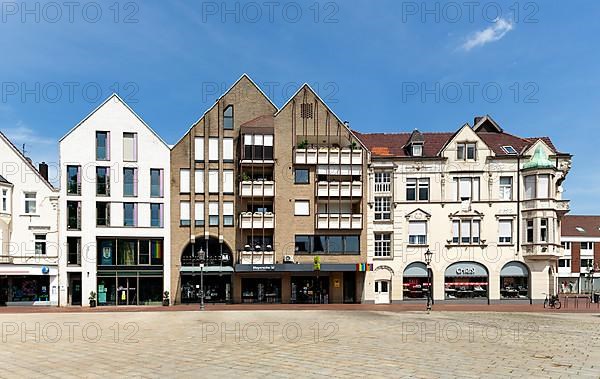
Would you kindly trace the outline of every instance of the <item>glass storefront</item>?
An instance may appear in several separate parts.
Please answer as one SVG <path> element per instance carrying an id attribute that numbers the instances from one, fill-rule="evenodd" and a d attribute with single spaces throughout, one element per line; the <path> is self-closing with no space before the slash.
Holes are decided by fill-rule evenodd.
<path id="1" fill-rule="evenodd" d="M 305 304 L 325 304 L 329 303 L 329 278 L 326 276 L 320 276 L 318 279 L 314 276 L 297 276 L 295 277 L 291 277 L 291 297 L 290 299 L 292 303 Z"/>
<path id="2" fill-rule="evenodd" d="M 405 269 L 403 275 L 403 299 L 426 299 L 430 288 L 430 284 L 428 280 L 428 270 L 426 264 L 421 262 L 415 262 L 408 265 Z"/>
<path id="3" fill-rule="evenodd" d="M 28 276 L 6 276 L 0 279 L 0 303 L 13 302 L 24 302 L 49 301 L 50 293 L 50 276 L 40 276 L 30 275 Z"/>
<path id="4" fill-rule="evenodd" d="M 204 301 L 210 303 L 228 303 L 231 299 L 231 274 L 208 274 L 204 273 L 204 282 L 205 296 Z M 194 274 L 182 273 L 181 278 L 182 284 L 181 301 L 183 303 L 200 303 L 200 292 L 201 278 L 199 273 Z"/>
<path id="5" fill-rule="evenodd" d="M 281 303 L 281 278 L 241 278 L 242 290 L 242 303 Z"/>
<path id="6" fill-rule="evenodd" d="M 502 299 L 525 299 L 529 298 L 529 270 L 522 262 L 508 262 L 502 269 L 500 275 L 500 294 Z"/>
<path id="7" fill-rule="evenodd" d="M 163 287 L 163 278 L 161 273 L 138 272 L 108 273 L 99 272 L 98 280 L 97 301 L 99 306 L 108 305 L 158 305 L 162 304 Z"/>
<path id="8" fill-rule="evenodd" d="M 575 294 L 579 292 L 579 278 L 575 277 L 559 277 L 558 281 L 559 291 L 560 293 L 569 294 Z"/>
<path id="9" fill-rule="evenodd" d="M 110 305 L 162 305 L 163 289 L 163 239 L 128 239 L 104 238 L 97 241 L 97 302 L 99 306 Z"/>
<path id="10" fill-rule="evenodd" d="M 445 275 L 445 298 L 449 300 L 456 299 L 486 299 L 488 296 L 488 276 L 487 269 L 482 265 L 475 262 L 459 262 L 449 266 L 446 270 Z"/>

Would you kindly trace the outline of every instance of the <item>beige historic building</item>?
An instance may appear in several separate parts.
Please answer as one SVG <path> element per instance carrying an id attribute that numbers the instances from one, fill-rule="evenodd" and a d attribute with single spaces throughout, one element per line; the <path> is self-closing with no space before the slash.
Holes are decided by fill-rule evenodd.
<path id="1" fill-rule="evenodd" d="M 171 219 L 172 253 L 171 258 L 172 298 L 175 303 L 198 302 L 200 294 L 200 270 L 204 272 L 204 294 L 206 302 L 276 302 L 291 303 L 358 302 L 362 300 L 367 242 L 365 212 L 366 151 L 345 124 L 337 117 L 308 85 L 302 86 L 280 110 L 275 106 L 247 75 L 243 75 L 189 130 L 171 150 Z M 200 256 L 206 257 L 202 267 Z"/>
<path id="2" fill-rule="evenodd" d="M 355 134 L 370 151 L 368 178 L 364 183 L 368 186 L 367 239 L 368 262 L 374 264 L 374 270 L 367 273 L 365 284 L 365 302 L 385 303 L 425 299 L 431 287 L 434 300 L 441 301 L 478 301 L 485 302 L 505 300 L 535 301 L 544 299 L 546 293 L 555 293 L 557 286 L 556 263 L 562 252 L 560 241 L 561 218 L 569 211 L 568 201 L 562 199 L 562 183 L 570 168 L 571 156 L 558 151 L 548 137 L 524 138 L 506 133 L 490 116 L 476 118 L 473 127 L 467 124 L 451 133 L 422 133 L 416 130 L 411 133 L 387 134 Z M 428 250 L 433 253 L 430 267 L 432 279 L 430 287 L 424 255 Z"/>

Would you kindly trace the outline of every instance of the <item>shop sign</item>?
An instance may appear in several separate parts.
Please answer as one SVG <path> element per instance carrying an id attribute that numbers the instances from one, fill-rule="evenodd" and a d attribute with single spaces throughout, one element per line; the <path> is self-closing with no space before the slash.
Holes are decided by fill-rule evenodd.
<path id="1" fill-rule="evenodd" d="M 473 267 L 457 267 L 456 270 L 456 274 L 461 275 L 474 275 L 475 273 L 475 268 Z"/>
<path id="2" fill-rule="evenodd" d="M 275 266 L 273 265 L 261 265 L 259 266 L 252 266 L 252 271 L 273 271 L 275 270 Z"/>

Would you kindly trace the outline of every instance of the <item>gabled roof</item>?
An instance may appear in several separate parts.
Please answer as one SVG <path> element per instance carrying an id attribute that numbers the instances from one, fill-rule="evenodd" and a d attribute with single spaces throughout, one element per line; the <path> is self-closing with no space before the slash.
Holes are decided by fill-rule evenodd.
<path id="1" fill-rule="evenodd" d="M 168 144 L 163 140 L 161 136 L 152 129 L 118 94 L 114 93 L 111 95 L 97 107 L 83 119 L 74 127 L 65 134 L 59 141 L 59 143 L 61 142 L 74 131 L 99 110 L 106 104 L 110 101 L 114 99 L 118 100 L 122 104 L 147 128 L 168 148 L 170 148 Z"/>
<path id="2" fill-rule="evenodd" d="M 361 133 L 354 130 L 353 132 L 358 139 L 369 149 L 374 157 L 384 157 L 388 158 L 395 157 L 412 157 L 404 148 L 408 143 L 412 133 Z M 440 150 L 445 144 L 455 133 L 434 133 L 426 132 L 421 133 L 424 139 L 423 148 L 423 153 L 422 157 L 437 157 Z"/>
<path id="3" fill-rule="evenodd" d="M 563 217 L 561 224 L 561 236 L 576 237 L 591 237 L 600 238 L 600 216 L 567 215 Z"/>
<path id="4" fill-rule="evenodd" d="M 12 184 L 1 175 L 0 176 L 0 183 L 7 184 Z"/>
<path id="5" fill-rule="evenodd" d="M 222 95 L 218 97 L 214 104 L 207 109 L 198 120 L 195 121 L 182 136 L 173 146 L 178 145 L 201 120 L 216 106 L 220 99 L 221 99 L 234 89 L 238 84 L 238 83 L 244 79 L 247 79 L 268 101 L 273 107 L 274 112 L 278 111 L 277 106 L 273 102 L 255 82 L 245 73 L 243 73 Z"/>
<path id="6" fill-rule="evenodd" d="M 51 183 L 40 174 L 38 170 L 23 154 L 1 131 L 0 133 L 0 140 L 3 140 L 25 164 L 29 166 L 30 168 L 49 189 L 53 191 L 58 191 Z M 9 183 L 4 177 L 3 179 L 8 183 Z"/>
<path id="7" fill-rule="evenodd" d="M 473 129 L 476 134 L 496 156 L 516 156 L 505 151 L 502 146 L 512 146 L 516 151 L 518 155 L 522 155 L 539 140 L 543 141 L 551 150 L 555 154 L 564 154 L 558 152 L 549 137 L 520 137 L 504 132 L 490 116 L 476 117 L 477 130 Z M 411 137 L 415 137 L 415 130 L 411 133 L 362 133 L 354 131 L 355 135 L 366 145 L 374 157 L 384 158 L 401 157 L 412 157 L 405 148 L 410 142 Z M 471 127 L 466 123 L 454 132 L 417 132 L 424 140 L 423 157 L 437 157 L 446 145 L 465 127 Z"/>

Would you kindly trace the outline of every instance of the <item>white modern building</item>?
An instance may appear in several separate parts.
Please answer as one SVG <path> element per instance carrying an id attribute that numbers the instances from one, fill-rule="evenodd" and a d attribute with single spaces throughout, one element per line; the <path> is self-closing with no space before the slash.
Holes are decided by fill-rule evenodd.
<path id="1" fill-rule="evenodd" d="M 533 301 L 543 300 L 546 293 L 555 293 L 557 286 L 556 265 L 562 251 L 560 240 L 561 219 L 569 209 L 568 201 L 562 199 L 562 183 L 570 168 L 571 155 L 558 152 L 548 137 L 524 138 L 507 133 L 489 116 L 476 118 L 473 126 L 466 124 L 453 133 L 422 133 L 417 130 L 411 133 L 387 134 L 355 134 L 370 150 L 367 249 L 369 263 L 373 263 L 373 271 L 367 273 L 365 288 L 365 302 L 385 303 L 425 299 L 430 292 L 436 301 L 460 302 Z M 433 253 L 429 269 L 424 257 L 427 251 Z"/>
<path id="2" fill-rule="evenodd" d="M 61 304 L 86 305 L 91 292 L 97 292 L 97 305 L 140 305 L 161 303 L 163 292 L 170 290 L 170 184 L 170 148 L 118 95 L 112 95 L 60 140 L 60 210 L 61 245 L 65 247 L 65 253 L 60 262 L 61 286 Z"/>
<path id="3" fill-rule="evenodd" d="M 48 181 L 48 166 L 44 163 L 40 163 L 40 171 L 10 142 L 6 136 L 0 133 L 0 304 L 15 305 L 58 305 L 59 281 L 58 261 L 59 257 L 58 230 L 58 192 Z"/>

